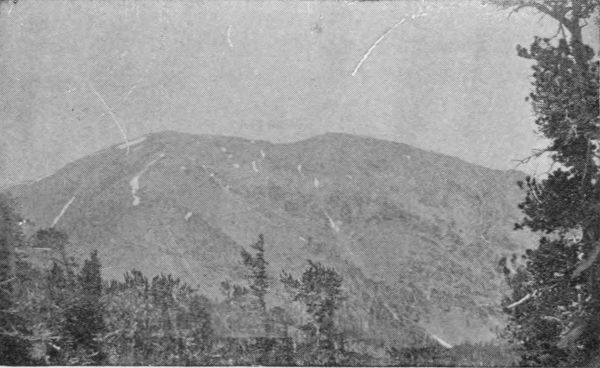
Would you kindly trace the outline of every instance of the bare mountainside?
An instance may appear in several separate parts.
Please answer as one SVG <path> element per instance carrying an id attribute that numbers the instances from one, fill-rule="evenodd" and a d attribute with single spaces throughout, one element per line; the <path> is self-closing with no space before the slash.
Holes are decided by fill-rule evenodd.
<path id="1" fill-rule="evenodd" d="M 499 259 L 530 245 L 527 234 L 511 230 L 520 216 L 517 206 L 523 195 L 515 184 L 524 174 L 487 169 L 454 158 L 413 148 L 403 144 L 344 134 L 327 134 L 287 145 L 220 136 L 202 136 L 165 132 L 141 137 L 126 144 L 113 146 L 70 164 L 49 177 L 9 189 L 21 205 L 21 213 L 37 227 L 54 226 L 70 234 L 72 255 L 83 257 L 98 248 L 106 278 L 120 278 L 125 271 L 136 268 L 147 274 L 173 273 L 204 291 L 210 298 L 220 298 L 219 285 L 224 280 L 241 280 L 239 249 L 255 241 L 261 232 L 265 235 L 269 265 L 275 280 L 282 269 L 299 275 L 309 258 L 332 266 L 343 274 L 347 297 L 339 319 L 346 332 L 375 341 L 414 346 L 436 339 L 452 343 L 491 340 L 503 322 L 499 304 L 506 287 L 497 266 Z M 286 295 L 276 282 L 270 304 L 286 304 Z"/>

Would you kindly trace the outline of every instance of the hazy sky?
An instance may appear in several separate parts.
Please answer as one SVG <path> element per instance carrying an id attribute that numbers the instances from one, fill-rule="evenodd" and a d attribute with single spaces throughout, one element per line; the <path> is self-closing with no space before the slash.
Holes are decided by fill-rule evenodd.
<path id="1" fill-rule="evenodd" d="M 552 35 L 552 23 L 521 13 L 508 18 L 506 13 L 477 1 L 426 0 L 381 2 L 310 1 L 131 1 L 20 0 L 17 5 L 5 4 L 0 11 L 0 110 L 2 167 L 0 183 L 15 182 L 49 174 L 66 163 L 123 140 L 119 124 L 129 138 L 160 130 L 231 135 L 271 140 L 276 142 L 296 140 L 333 130 L 394 140 L 494 168 L 509 169 L 541 142 L 536 138 L 529 105 L 523 100 L 529 89 L 529 63 L 515 56 L 516 43 L 529 44 L 535 34 Z M 353 76 L 356 66 L 376 40 L 393 25 L 397 26 L 378 43 Z"/>

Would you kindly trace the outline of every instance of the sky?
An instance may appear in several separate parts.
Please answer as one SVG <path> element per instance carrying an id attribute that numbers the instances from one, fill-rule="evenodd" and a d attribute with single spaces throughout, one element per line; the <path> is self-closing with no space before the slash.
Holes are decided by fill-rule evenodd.
<path id="1" fill-rule="evenodd" d="M 553 35 L 555 24 L 526 12 L 512 15 L 477 0 L 407 0 L 368 2 L 344 1 L 195 1 L 123 0 L 117 1 L 21 0 L 16 4 L 3 4 L 0 13 L 0 186 L 42 177 L 75 160 L 110 145 L 148 133 L 169 130 L 200 134 L 221 134 L 280 142 L 295 141 L 327 132 L 344 132 L 403 142 L 419 148 L 455 156 L 472 163 L 496 169 L 515 169 L 518 160 L 545 144 L 536 133 L 530 106 L 523 100 L 530 90 L 530 62 L 516 56 L 516 44 L 528 45 L 535 35 Z M 533 164 L 518 168 L 530 172 L 539 167 Z"/>

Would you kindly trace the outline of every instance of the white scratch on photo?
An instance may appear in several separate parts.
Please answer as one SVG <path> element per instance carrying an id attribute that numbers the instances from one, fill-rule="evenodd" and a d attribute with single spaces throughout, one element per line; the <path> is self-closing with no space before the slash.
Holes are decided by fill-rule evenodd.
<path id="1" fill-rule="evenodd" d="M 56 226 L 59 220 L 62 218 L 66 211 L 73 202 L 75 200 L 75 196 L 73 196 L 63 207 L 60 212 L 55 218 L 52 223 L 51 226 L 52 227 Z"/>
<path id="2" fill-rule="evenodd" d="M 233 48 L 234 46 L 231 39 L 231 33 L 232 27 L 230 24 L 227 29 L 227 41 L 230 48 Z"/>
<path id="3" fill-rule="evenodd" d="M 363 56 L 354 69 L 351 75 L 354 77 L 362 65 L 372 52 L 378 44 L 384 40 L 384 38 L 396 28 L 407 20 L 404 17 L 403 19 L 393 25 L 376 40 Z"/>
<path id="4" fill-rule="evenodd" d="M 88 80 L 88 83 L 90 87 L 94 93 L 100 100 L 107 111 L 118 128 L 125 141 L 127 148 L 126 154 L 129 154 L 130 150 L 129 146 L 129 142 L 125 131 L 122 126 L 117 119 L 115 115 L 106 102 L 100 93 L 99 93 L 90 80 Z"/>

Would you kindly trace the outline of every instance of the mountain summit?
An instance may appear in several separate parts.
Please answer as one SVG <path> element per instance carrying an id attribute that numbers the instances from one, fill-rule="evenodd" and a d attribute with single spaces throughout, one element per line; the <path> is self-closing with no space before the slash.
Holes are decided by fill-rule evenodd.
<path id="1" fill-rule="evenodd" d="M 347 298 L 342 308 L 343 328 L 364 338 L 413 346 L 432 338 L 443 344 L 491 340 L 503 322 L 499 305 L 506 286 L 496 264 L 502 258 L 522 249 L 529 243 L 528 234 L 513 232 L 513 224 L 521 217 L 516 205 L 523 195 L 514 183 L 522 177 L 521 173 L 487 169 L 454 158 L 421 150 L 403 144 L 344 134 L 330 133 L 294 143 L 280 144 L 220 136 L 200 136 L 170 132 L 165 132 L 144 136 L 103 150 L 68 165 L 49 177 L 9 189 L 21 205 L 21 213 L 37 227 L 55 227 L 70 234 L 72 254 L 82 257 L 97 248 L 104 267 L 104 277 L 120 278 L 125 271 L 135 268 L 147 274 L 173 273 L 204 291 L 210 297 L 219 299 L 221 281 L 240 279 L 239 249 L 255 241 L 259 234 L 265 234 L 266 250 L 272 276 L 284 271 L 298 274 L 309 258 L 333 266 L 343 274 Z M 285 302 L 285 294 L 278 290 L 269 302 L 274 305 Z"/>

